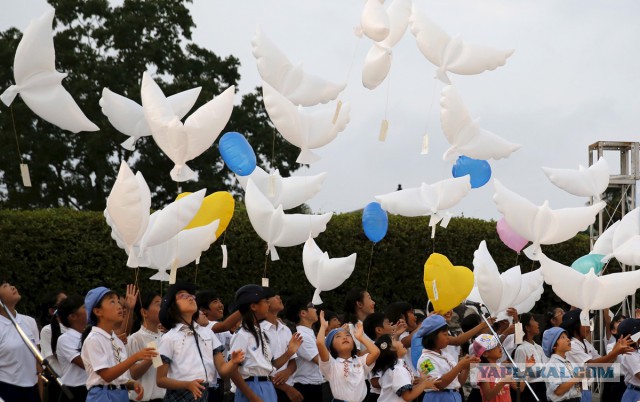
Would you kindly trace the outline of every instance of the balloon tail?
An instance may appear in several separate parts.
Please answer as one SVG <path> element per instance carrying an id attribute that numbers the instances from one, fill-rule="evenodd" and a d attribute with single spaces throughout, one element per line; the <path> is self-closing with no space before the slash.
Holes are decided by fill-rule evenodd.
<path id="1" fill-rule="evenodd" d="M 320 292 L 322 292 L 318 289 L 315 289 L 313 297 L 312 302 L 314 305 L 319 305 L 323 303 L 323 302 L 320 296 Z"/>
<path id="2" fill-rule="evenodd" d="M 319 156 L 308 149 L 301 149 L 301 151 L 297 159 L 296 160 L 297 163 L 304 164 L 309 164 L 314 163 L 320 160 L 321 159 Z"/>
<path id="3" fill-rule="evenodd" d="M 17 95 L 19 91 L 17 85 L 12 85 L 4 91 L 0 96 L 0 100 L 7 106 L 10 106 Z"/>
<path id="4" fill-rule="evenodd" d="M 179 166 L 177 165 L 171 170 L 170 174 L 172 179 L 177 182 L 182 182 L 194 179 L 196 177 L 195 173 L 187 164 Z"/>
<path id="5" fill-rule="evenodd" d="M 373 259 L 374 248 L 376 243 L 373 243 L 372 246 L 370 256 L 370 258 L 368 270 L 365 290 L 369 291 L 368 290 L 368 286 L 371 272 L 372 269 Z"/>
<path id="6" fill-rule="evenodd" d="M 128 139 L 121 143 L 121 146 L 127 150 L 130 151 L 135 151 L 135 143 L 137 139 L 134 137 L 132 136 L 128 138 Z"/>

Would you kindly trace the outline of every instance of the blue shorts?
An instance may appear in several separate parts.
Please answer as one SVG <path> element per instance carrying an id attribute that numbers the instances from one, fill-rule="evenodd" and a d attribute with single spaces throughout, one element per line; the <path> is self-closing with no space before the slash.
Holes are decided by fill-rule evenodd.
<path id="1" fill-rule="evenodd" d="M 640 390 L 636 389 L 638 388 L 633 386 L 629 385 L 625 391 L 622 397 L 621 402 L 637 402 L 640 398 Z"/>
<path id="2" fill-rule="evenodd" d="M 250 389 L 264 402 L 277 402 L 277 395 L 273 383 L 270 381 L 259 381 L 255 376 L 253 380 L 245 380 Z M 238 388 L 235 393 L 235 397 L 234 402 L 249 402 L 248 398 Z"/>
<path id="3" fill-rule="evenodd" d="M 460 392 L 456 390 L 443 390 L 441 391 L 430 391 L 425 393 L 423 400 L 423 402 L 462 402 L 462 398 Z"/>
<path id="4" fill-rule="evenodd" d="M 127 390 L 121 389 L 107 389 L 100 387 L 92 387 L 88 392 L 86 402 L 129 402 L 129 399 Z"/>

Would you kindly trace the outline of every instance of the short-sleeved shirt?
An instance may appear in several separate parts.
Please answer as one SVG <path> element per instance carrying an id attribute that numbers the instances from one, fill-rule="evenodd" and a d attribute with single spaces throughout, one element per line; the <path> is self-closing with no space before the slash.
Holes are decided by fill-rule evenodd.
<path id="1" fill-rule="evenodd" d="M 482 371 L 478 370 L 476 379 L 478 383 L 483 382 L 487 384 L 491 390 L 497 386 L 502 388 L 498 393 L 490 402 L 511 402 L 510 391 L 510 386 L 507 384 L 501 384 L 497 383 L 502 379 L 495 376 L 493 370 L 487 370 L 486 376 L 483 377 Z M 481 393 L 482 395 L 482 387 L 479 387 Z"/>
<path id="2" fill-rule="evenodd" d="M 0 316 L 0 381 L 14 385 L 24 387 L 30 387 L 35 385 L 38 380 L 36 364 L 36 360 L 31 351 L 26 345 L 13 324 L 10 319 Z M 40 344 L 39 332 L 35 320 L 31 317 L 23 315 L 18 313 L 14 318 L 17 323 L 23 330 L 30 341 L 36 345 Z"/>
<path id="3" fill-rule="evenodd" d="M 52 349 L 52 331 L 51 324 L 47 324 L 47 325 L 43 327 L 40 333 L 40 350 L 42 355 L 49 363 L 54 370 L 59 374 L 61 373 L 61 366 L 56 355 L 58 353 L 54 353 Z M 61 335 L 65 333 L 68 329 L 63 325 L 59 323 Z"/>
<path id="4" fill-rule="evenodd" d="M 453 369 L 457 363 L 454 363 L 447 354 L 443 353 L 441 354 L 431 350 L 423 349 L 422 355 L 420 357 L 417 364 L 417 368 L 420 372 L 435 378 L 441 377 Z M 461 387 L 457 375 L 452 382 L 445 389 L 457 389 Z M 432 390 L 427 390 L 427 392 L 432 392 Z"/>
<path id="5" fill-rule="evenodd" d="M 231 351 L 242 350 L 245 352 L 245 358 L 243 363 L 239 366 L 238 370 L 243 379 L 252 376 L 270 376 L 274 369 L 272 364 L 273 356 L 269 343 L 265 341 L 264 345 L 260 344 L 250 332 L 242 327 L 235 332 L 231 340 L 230 347 Z M 258 326 L 254 328 L 258 333 L 263 330 Z M 263 332 L 262 339 L 267 338 Z"/>
<path id="6" fill-rule="evenodd" d="M 292 337 L 292 332 L 285 324 L 278 320 L 276 326 L 269 321 L 265 320 L 260 323 L 260 326 L 267 337 L 274 359 L 277 359 L 287 352 L 288 345 Z M 275 371 L 276 373 L 282 371 L 287 368 L 289 361 Z M 286 383 L 289 385 L 293 385 L 293 376 L 290 376 Z M 294 354 L 290 359 L 294 359 L 298 356 Z"/>
<path id="7" fill-rule="evenodd" d="M 575 337 L 571 339 L 571 350 L 566 352 L 566 359 L 573 364 L 577 364 L 581 365 L 585 363 L 590 360 L 599 358 L 600 356 L 590 342 L 586 340 L 581 341 Z"/>
<path id="8" fill-rule="evenodd" d="M 498 360 L 498 362 L 502 362 L 507 361 L 507 354 L 504 353 L 506 351 L 511 356 L 516 347 L 514 334 L 510 334 L 506 336 L 502 342 L 504 348 L 502 356 Z"/>
<path id="9" fill-rule="evenodd" d="M 140 330 L 129 336 L 126 347 L 128 355 L 132 355 L 145 348 L 147 348 L 148 343 L 155 341 L 157 346 L 159 346 L 162 333 L 151 331 L 142 326 Z M 143 401 L 148 401 L 154 399 L 161 399 L 164 397 L 166 390 L 157 386 L 156 379 L 156 374 L 157 370 L 152 364 L 148 369 L 138 380 L 143 387 L 144 391 Z M 135 400 L 137 395 L 134 391 L 130 391 L 129 396 L 130 400 Z M 135 364 L 143 364 L 143 362 L 141 361 Z"/>
<path id="10" fill-rule="evenodd" d="M 164 363 L 169 363 L 167 377 L 182 381 L 190 381 L 198 379 L 205 379 L 210 385 L 217 381 L 217 373 L 214 362 L 214 354 L 223 352 L 223 348 L 218 339 L 212 331 L 194 323 L 194 332 L 186 324 L 178 324 L 161 337 L 158 351 Z"/>
<path id="11" fill-rule="evenodd" d="M 411 371 L 413 376 L 417 377 L 419 374 L 412 362 L 411 356 L 412 346 L 410 345 L 411 346 L 407 347 L 406 346 L 407 352 L 404 356 L 404 360 Z M 399 340 L 401 341 L 408 336 L 412 335 L 409 331 L 405 331 L 404 333 L 399 336 Z"/>
<path id="12" fill-rule="evenodd" d="M 303 341 L 298 350 L 296 359 L 297 369 L 294 375 L 294 382 L 302 384 L 313 384 L 317 385 L 323 383 L 323 378 L 320 372 L 319 365 L 311 361 L 318 356 L 318 351 L 315 334 L 312 329 L 304 326 L 297 326 L 297 331 L 302 337 Z"/>
<path id="13" fill-rule="evenodd" d="M 319 364 L 320 370 L 329 383 L 334 399 L 355 402 L 360 402 L 364 400 L 366 396 L 366 390 L 365 377 L 371 372 L 373 365 L 367 366 L 366 363 L 367 354 L 357 357 L 352 357 L 348 359 L 338 358 L 336 359 L 330 356 L 328 361 L 323 361 L 320 359 Z"/>
<path id="14" fill-rule="evenodd" d="M 637 349 L 633 352 L 628 354 L 621 355 L 621 371 L 624 376 L 624 380 L 625 384 L 629 385 L 630 384 L 640 388 L 640 379 L 635 375 L 640 372 L 640 353 Z"/>
<path id="15" fill-rule="evenodd" d="M 405 402 L 401 395 L 403 392 L 412 390 L 413 386 L 413 374 L 403 359 L 399 359 L 393 368 L 385 371 L 381 376 L 379 380 L 381 392 L 377 402 Z"/>
<path id="16" fill-rule="evenodd" d="M 86 385 L 88 389 L 96 385 L 108 385 L 106 384 L 121 385 L 125 384 L 131 379 L 128 370 L 117 378 L 108 384 L 97 372 L 106 368 L 113 367 L 127 359 L 128 355 L 124 343 L 113 333 L 107 333 L 104 329 L 94 326 L 84 342 L 81 351 L 81 356 L 88 376 Z"/>
<path id="17" fill-rule="evenodd" d="M 571 387 L 569 391 L 562 395 L 556 395 L 555 390 L 563 383 L 562 379 L 554 377 L 549 377 L 546 381 L 547 399 L 552 402 L 562 401 L 574 398 L 581 398 L 582 393 L 579 382 L 576 386 Z M 554 364 L 559 366 L 563 365 L 567 368 L 568 372 L 573 372 L 573 367 L 570 361 L 554 353 L 548 360 L 548 364 Z"/>
<path id="18" fill-rule="evenodd" d="M 81 339 L 81 333 L 70 327 L 67 331 L 58 338 L 56 350 L 61 369 L 61 380 L 64 385 L 74 387 L 85 385 L 87 381 L 87 372 L 81 367 L 71 361 L 80 355 Z"/>
<path id="19" fill-rule="evenodd" d="M 525 341 L 515 349 L 515 353 L 514 358 L 515 363 L 526 364 L 527 358 L 531 356 L 535 357 L 535 363 L 532 368 L 532 372 L 535 373 L 541 364 L 547 363 L 548 359 L 544 353 L 542 348 L 540 345 L 526 341 Z M 544 378 L 532 378 L 528 380 L 530 383 L 537 382 L 544 382 Z"/>

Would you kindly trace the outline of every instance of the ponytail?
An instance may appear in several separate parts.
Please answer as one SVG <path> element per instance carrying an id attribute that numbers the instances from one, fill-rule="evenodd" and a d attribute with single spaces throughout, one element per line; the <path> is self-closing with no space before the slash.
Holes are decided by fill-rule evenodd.
<path id="1" fill-rule="evenodd" d="M 51 328 L 52 332 L 51 345 L 52 351 L 55 356 L 56 352 L 58 338 L 61 334 L 61 330 L 60 323 L 66 327 L 70 327 L 69 315 L 75 312 L 82 307 L 84 303 L 84 299 L 77 295 L 71 295 L 60 302 L 55 313 L 54 314 L 51 319 Z"/>

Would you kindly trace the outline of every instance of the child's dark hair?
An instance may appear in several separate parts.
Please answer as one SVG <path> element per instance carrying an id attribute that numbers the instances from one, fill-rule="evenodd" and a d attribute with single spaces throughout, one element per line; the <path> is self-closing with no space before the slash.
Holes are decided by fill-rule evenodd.
<path id="1" fill-rule="evenodd" d="M 366 291 L 361 288 L 353 288 L 347 293 L 345 297 L 344 318 L 345 323 L 350 323 L 355 324 L 358 322 L 358 318 L 356 310 L 357 302 L 363 302 L 365 295 Z"/>
<path id="2" fill-rule="evenodd" d="M 460 324 L 461 329 L 463 332 L 467 332 L 474 328 L 482 322 L 480 315 L 476 313 L 467 315 L 463 318 Z M 473 338 L 468 342 L 467 342 L 461 346 L 462 353 L 466 355 L 469 353 L 469 349 L 471 345 L 471 342 L 473 342 Z"/>
<path id="3" fill-rule="evenodd" d="M 403 319 L 407 322 L 407 313 L 413 310 L 412 305 L 408 303 L 403 301 L 398 301 L 400 302 L 395 302 L 390 304 L 385 311 L 385 316 L 389 321 L 390 323 L 394 324 L 398 322 L 398 320 Z"/>
<path id="4" fill-rule="evenodd" d="M 384 323 L 385 315 L 382 313 L 372 313 L 366 317 L 363 323 L 363 328 L 364 332 L 370 339 L 375 341 L 377 339 L 376 328 L 380 327 L 384 327 Z"/>
<path id="5" fill-rule="evenodd" d="M 75 312 L 84 305 L 84 299 L 78 295 L 72 295 L 61 301 L 57 307 L 56 313 L 52 316 L 50 321 L 51 325 L 51 347 L 54 354 L 56 354 L 57 343 L 58 339 L 61 334 L 61 330 L 60 323 L 66 327 L 70 327 L 69 319 L 69 315 Z"/>
<path id="6" fill-rule="evenodd" d="M 324 316 L 326 321 L 329 322 L 334 318 L 340 319 L 339 315 L 335 312 L 331 310 L 322 308 L 317 308 L 317 313 L 319 318 L 320 314 L 320 310 L 324 311 Z M 317 322 L 313 324 L 313 329 L 316 334 L 319 331 L 320 323 L 319 319 Z"/>
<path id="7" fill-rule="evenodd" d="M 172 301 L 167 312 L 167 323 L 168 325 L 167 330 L 173 328 L 180 323 L 184 323 L 179 309 L 178 303 Z M 191 327 L 193 327 L 193 322 L 197 322 L 200 313 L 197 309 L 192 316 L 192 320 Z"/>
<path id="8" fill-rule="evenodd" d="M 209 309 L 210 303 L 216 300 L 222 300 L 219 294 L 215 290 L 211 289 L 208 289 L 197 292 L 196 296 L 196 300 L 199 310 L 205 309 Z"/>
<path id="9" fill-rule="evenodd" d="M 397 351 L 392 348 L 393 344 L 392 340 L 390 336 L 385 334 L 381 336 L 375 341 L 375 345 L 380 349 L 380 354 L 376 361 L 372 372 L 382 374 L 389 369 L 392 369 L 398 361 Z"/>
<path id="10" fill-rule="evenodd" d="M 557 306 L 551 309 L 551 310 L 546 312 L 545 317 L 545 330 L 554 327 L 553 323 L 551 321 L 556 315 L 556 310 L 561 309 L 563 309 L 561 307 Z"/>
<path id="11" fill-rule="evenodd" d="M 329 348 L 329 351 L 331 355 L 334 359 L 339 358 L 338 353 L 333 346 L 333 341 L 332 341 Z M 350 352 L 350 356 L 353 357 L 357 357 L 358 353 L 358 351 L 354 338 L 353 346 L 352 350 Z M 350 334 L 351 333 L 343 329 L 340 331 L 344 331 Z M 333 339 L 335 340 L 335 336 Z"/>
<path id="12" fill-rule="evenodd" d="M 448 325 L 444 325 L 444 326 L 431 333 L 427 335 L 422 338 L 422 344 L 423 348 L 431 350 L 434 350 L 436 346 L 436 340 L 439 334 L 443 332 L 448 332 L 449 328 Z"/>
<path id="13" fill-rule="evenodd" d="M 89 320 L 88 319 L 88 324 L 81 336 L 81 347 L 92 330 L 93 326 L 89 322 L 99 322 L 93 311 L 87 311 Z M 107 291 L 102 297 L 95 305 L 94 308 L 100 308 L 104 300 L 109 297 L 114 296 L 118 297 L 117 293 L 113 291 Z"/>
<path id="14" fill-rule="evenodd" d="M 250 308 L 250 304 L 245 305 L 240 305 L 238 308 L 241 313 L 242 317 L 242 328 L 249 332 L 254 337 L 257 344 L 261 346 L 262 351 L 265 356 L 266 354 L 266 346 L 269 342 L 268 337 L 264 334 L 261 329 L 257 331 L 256 327 L 260 328 L 259 323 L 256 318 L 253 311 L 252 312 Z"/>
<path id="15" fill-rule="evenodd" d="M 52 316 L 50 312 L 50 308 L 56 310 L 57 306 L 58 295 L 65 293 L 61 290 L 58 289 L 53 291 L 46 293 L 39 306 L 39 323 L 43 326 L 50 323 Z"/>
<path id="16" fill-rule="evenodd" d="M 612 319 L 609 325 L 609 329 L 611 332 L 615 330 L 615 324 L 620 322 L 627 318 L 625 315 L 621 314 L 616 314 Z M 617 340 L 620 337 L 616 337 Z M 613 334 L 614 336 L 618 334 Z"/>
<path id="17" fill-rule="evenodd" d="M 294 296 L 287 300 L 284 312 L 284 316 L 287 320 L 297 324 L 300 322 L 300 312 L 307 309 L 309 305 L 309 302 L 305 302 L 303 298 L 298 296 Z"/>
<path id="18" fill-rule="evenodd" d="M 141 309 L 149 310 L 151 304 L 156 297 L 160 297 L 160 294 L 157 292 L 144 292 L 138 299 L 134 308 L 135 318 L 133 326 L 131 332 L 133 333 L 138 331 L 141 327 L 143 323 L 143 319 Z"/>

